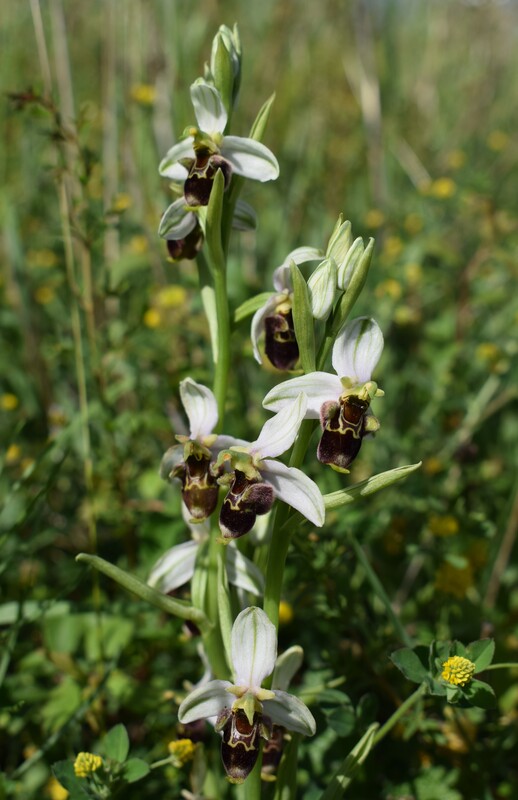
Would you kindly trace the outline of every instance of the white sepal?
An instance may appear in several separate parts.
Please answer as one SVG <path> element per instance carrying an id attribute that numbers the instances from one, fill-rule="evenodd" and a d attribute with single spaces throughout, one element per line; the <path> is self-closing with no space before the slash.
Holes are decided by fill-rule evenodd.
<path id="1" fill-rule="evenodd" d="M 217 715 L 223 707 L 230 707 L 232 703 L 232 697 L 225 689 L 231 685 L 229 681 L 213 680 L 191 692 L 184 700 L 179 707 L 178 715 L 179 721 L 185 724 Z"/>
<path id="2" fill-rule="evenodd" d="M 270 717 L 274 723 L 282 726 L 289 730 L 309 736 L 314 734 L 316 730 L 316 723 L 313 716 L 305 704 L 295 696 L 283 691 L 274 690 L 275 698 L 263 702 L 263 707 L 264 713 Z"/>
<path id="3" fill-rule="evenodd" d="M 263 306 L 256 311 L 252 319 L 251 326 L 251 339 L 254 356 L 257 362 L 261 364 L 262 360 L 258 345 L 259 338 L 265 326 L 263 325 L 265 318 L 274 312 L 279 300 L 279 295 L 273 294 Z"/>
<path id="4" fill-rule="evenodd" d="M 284 691 L 287 691 L 290 683 L 295 674 L 302 665 L 304 654 L 302 647 L 295 645 L 286 650 L 277 658 L 272 678 L 272 688 Z"/>
<path id="5" fill-rule="evenodd" d="M 190 86 L 191 97 L 197 122 L 200 129 L 208 134 L 221 133 L 224 131 L 227 121 L 227 112 L 224 107 L 219 93 L 215 87 L 208 85 L 203 79 L 199 79 Z"/>
<path id="6" fill-rule="evenodd" d="M 228 579 L 230 583 L 239 588 L 258 596 L 262 596 L 264 592 L 264 578 L 258 567 L 238 550 L 233 541 L 226 549 L 226 564 Z"/>
<path id="7" fill-rule="evenodd" d="M 307 283 L 313 318 L 320 320 L 324 320 L 328 317 L 333 305 L 337 284 L 337 269 L 336 264 L 333 258 L 325 258 L 309 278 Z"/>
<path id="8" fill-rule="evenodd" d="M 162 238 L 170 240 L 177 240 L 185 238 L 194 228 L 196 224 L 196 215 L 192 212 L 186 210 L 185 199 L 182 197 L 173 202 L 165 212 L 161 219 L 159 226 L 158 233 Z"/>
<path id="9" fill-rule="evenodd" d="M 307 400 L 304 394 L 300 393 L 295 401 L 285 407 L 265 423 L 257 440 L 250 444 L 249 452 L 258 458 L 270 457 L 274 458 L 288 450 L 295 440 L 301 423 L 306 412 Z"/>
<path id="10" fill-rule="evenodd" d="M 170 548 L 164 554 L 154 565 L 147 581 L 148 585 L 155 587 L 166 594 L 188 582 L 192 577 L 194 573 L 196 558 L 199 546 L 199 542 L 191 540 Z"/>
<path id="11" fill-rule="evenodd" d="M 285 262 L 275 269 L 273 275 L 273 280 L 272 278 L 273 285 L 277 292 L 284 294 L 287 296 L 293 291 L 293 285 L 291 275 L 290 262 Z"/>
<path id="12" fill-rule="evenodd" d="M 366 317 L 360 317 L 346 324 L 334 343 L 332 355 L 332 364 L 339 378 L 347 377 L 355 384 L 362 384 L 369 381 L 382 353 L 383 347 L 383 335 L 379 326 L 374 319 Z"/>
<path id="13" fill-rule="evenodd" d="M 349 249 L 344 259 L 338 268 L 337 281 L 338 287 L 343 290 L 347 289 L 357 266 L 360 262 L 365 250 L 364 244 L 362 238 L 358 237 L 353 243 Z"/>
<path id="14" fill-rule="evenodd" d="M 244 177 L 263 182 L 276 179 L 279 174 L 279 167 L 276 157 L 265 145 L 252 139 L 234 136 L 225 136 L 221 146 L 221 155 L 229 161 L 235 173 Z"/>
<path id="15" fill-rule="evenodd" d="M 271 674 L 274 668 L 277 654 L 277 642 L 276 629 L 262 609 L 252 606 L 241 612 L 236 619 L 233 625 L 231 635 L 231 648 L 235 685 L 249 688 L 253 691 L 259 689 L 264 679 Z"/>
<path id="16" fill-rule="evenodd" d="M 274 488 L 276 496 L 284 502 L 294 508 L 314 524 L 319 527 L 323 526 L 325 519 L 325 509 L 323 497 L 316 483 L 312 480 L 299 469 L 287 466 L 280 462 L 266 459 L 263 463 L 265 469 L 262 473 L 269 484 Z"/>
<path id="17" fill-rule="evenodd" d="M 204 386 L 195 382 L 191 378 L 187 378 L 180 382 L 180 393 L 183 405 L 189 420 L 190 428 L 190 438 L 193 439 L 209 435 L 217 424 L 218 416 L 217 404 L 214 396 L 211 390 Z"/>
<path id="18" fill-rule="evenodd" d="M 302 392 L 307 396 L 307 404 L 305 418 L 310 419 L 318 419 L 320 415 L 320 408 L 324 402 L 338 398 L 344 390 L 338 376 L 323 372 L 314 372 L 306 375 L 293 378 L 278 384 L 271 389 L 263 400 L 263 407 L 273 411 L 278 411 L 283 408 Z"/>
<path id="19" fill-rule="evenodd" d="M 173 145 L 159 164 L 159 173 L 163 176 L 175 181 L 184 181 L 188 173 L 187 169 L 182 164 L 176 163 L 182 158 L 187 158 L 194 159 L 195 155 L 193 147 L 193 137 L 188 137 Z"/>

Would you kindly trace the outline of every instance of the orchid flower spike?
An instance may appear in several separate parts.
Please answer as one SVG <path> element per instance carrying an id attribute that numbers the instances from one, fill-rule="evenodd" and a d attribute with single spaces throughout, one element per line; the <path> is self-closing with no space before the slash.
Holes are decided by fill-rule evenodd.
<path id="1" fill-rule="evenodd" d="M 367 413 L 372 399 L 383 394 L 371 377 L 383 350 L 383 335 L 375 319 L 360 317 L 350 322 L 342 329 L 333 346 L 332 363 L 336 376 L 323 372 L 315 372 L 288 380 L 274 387 L 264 399 L 263 406 L 269 410 L 278 411 L 285 408 L 301 391 L 307 395 L 306 418 L 321 419 L 322 435 L 316 455 L 320 461 L 341 472 L 348 472 L 348 468 L 358 453 L 364 436 L 379 430 L 379 422 L 374 416 Z"/>
<path id="2" fill-rule="evenodd" d="M 237 441 L 229 437 L 216 435 L 212 432 L 218 421 L 217 403 L 211 390 L 188 377 L 180 383 L 180 396 L 189 421 L 190 431 L 188 436 L 178 434 L 175 438 L 180 443 L 172 447 L 163 455 L 160 471 L 161 476 L 167 480 L 179 479 L 182 485 L 182 499 L 189 511 L 193 522 L 201 522 L 212 514 L 217 504 L 218 496 L 217 477 L 223 470 L 214 471 L 213 463 L 219 451 Z"/>
<path id="3" fill-rule="evenodd" d="M 323 526 L 325 518 L 324 501 L 317 485 L 299 469 L 289 467 L 273 459 L 288 450 L 295 440 L 302 420 L 306 412 L 307 401 L 305 395 L 301 394 L 277 414 L 265 423 L 256 442 L 240 444 L 236 442 L 228 449 L 220 452 L 216 465 L 220 467 L 224 464 L 230 465 L 233 471 L 219 478 L 220 485 L 229 485 L 229 490 L 221 509 L 219 520 L 224 539 L 237 538 L 250 531 L 254 524 L 257 516 L 267 513 L 271 508 L 276 496 L 297 510 L 317 526 Z"/>
<path id="4" fill-rule="evenodd" d="M 262 360 L 258 345 L 259 339 L 263 331 L 265 332 L 265 352 L 272 365 L 281 370 L 288 370 L 293 369 L 299 357 L 299 350 L 294 331 L 292 311 L 293 295 L 293 287 L 290 272 L 290 264 L 293 260 L 297 265 L 312 260 L 320 260 L 323 255 L 322 251 L 311 247 L 300 247 L 289 253 L 282 265 L 276 268 L 273 274 L 273 284 L 276 292 L 272 294 L 258 311 L 254 314 L 251 325 L 251 337 L 254 356 L 260 365 Z"/>
<path id="5" fill-rule="evenodd" d="M 273 724 L 304 735 L 314 735 L 316 728 L 315 721 L 309 709 L 297 697 L 279 689 L 269 690 L 261 688 L 263 682 L 273 671 L 276 663 L 277 649 L 276 629 L 263 610 L 256 607 L 249 607 L 240 613 L 234 622 L 231 633 L 231 653 L 234 682 L 219 680 L 214 680 L 196 689 L 187 696 L 179 707 L 179 721 L 185 724 L 201 719 L 217 716 L 215 730 L 222 733 L 221 755 L 227 775 L 231 783 L 242 783 L 253 769 L 259 753 L 259 739 L 270 739 Z"/>
<path id="6" fill-rule="evenodd" d="M 208 205 L 214 177 L 218 169 L 222 170 L 225 180 L 225 189 L 229 185 L 232 173 L 261 182 L 277 179 L 279 172 L 279 168 L 277 160 L 271 151 L 261 143 L 252 139 L 224 135 L 228 114 L 217 89 L 201 78 L 191 85 L 190 92 L 198 127 L 190 127 L 186 129 L 184 138 L 170 149 L 159 165 L 160 174 L 173 180 L 183 182 L 186 205 L 193 207 Z"/>

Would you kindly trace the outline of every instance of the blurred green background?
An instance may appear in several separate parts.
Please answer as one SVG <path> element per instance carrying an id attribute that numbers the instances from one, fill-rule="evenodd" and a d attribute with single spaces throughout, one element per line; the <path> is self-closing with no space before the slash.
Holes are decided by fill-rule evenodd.
<path id="1" fill-rule="evenodd" d="M 369 281 L 355 311 L 376 317 L 387 343 L 375 377 L 386 392 L 373 408 L 383 425 L 375 440 L 365 442 L 350 478 L 307 466 L 325 492 L 391 467 L 423 460 L 423 468 L 402 485 L 332 516 L 323 532 L 296 531 L 285 596 L 294 614 L 281 631 L 281 646 L 302 643 L 315 681 L 343 675 L 356 712 L 337 728 L 321 713 L 318 737 L 303 751 L 303 797 L 314 798 L 371 715 L 384 719 L 411 690 L 389 665 L 387 654 L 399 644 L 347 540 L 353 530 L 415 641 L 495 636 L 499 661 L 515 660 L 518 649 L 518 570 L 513 555 L 517 525 L 517 248 L 518 244 L 516 102 L 518 66 L 518 3 L 392 0 L 223 2 L 18 0 L 1 8 L 0 325 L 0 547 L 0 739 L 1 797 L 60 797 L 48 770 L 53 761 L 93 747 L 107 726 L 123 721 L 140 756 L 161 759 L 168 740 L 177 736 L 175 694 L 201 674 L 194 641 L 185 641 L 180 624 L 161 617 L 107 582 L 97 582 L 73 561 L 76 553 L 97 546 L 99 554 L 144 577 L 163 550 L 188 536 L 179 514 L 179 495 L 156 476 L 160 458 L 179 426 L 178 382 L 187 375 L 211 384 L 210 346 L 193 262 L 170 263 L 155 229 L 172 196 L 156 170 L 159 160 L 193 120 L 188 87 L 201 72 L 218 26 L 238 22 L 244 50 L 244 71 L 233 133 L 246 136 L 261 104 L 277 92 L 265 141 L 279 159 L 282 174 L 276 183 L 247 185 L 243 195 L 259 214 L 258 234 L 237 234 L 230 256 L 231 305 L 270 288 L 272 271 L 296 245 L 325 246 L 340 211 L 352 222 L 354 235 L 377 238 Z M 500 709 L 487 715 L 461 710 L 453 717 L 434 704 L 390 740 L 358 780 L 356 797 L 446 799 L 516 797 L 518 778 L 512 765 L 518 697 L 511 673 L 493 673 Z M 279 376 L 253 362 L 247 323 L 236 328 L 228 432 L 238 436 L 259 430 L 266 416 L 259 402 Z M 174 769 L 150 777 L 138 796 L 178 792 L 189 780 Z M 105 617 L 101 634 L 95 624 L 99 604 Z"/>

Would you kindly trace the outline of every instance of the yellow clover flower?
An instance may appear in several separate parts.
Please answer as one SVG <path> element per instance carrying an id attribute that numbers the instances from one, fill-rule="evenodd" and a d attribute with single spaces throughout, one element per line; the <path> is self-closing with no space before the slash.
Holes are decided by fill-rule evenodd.
<path id="1" fill-rule="evenodd" d="M 100 756 L 86 752 L 80 752 L 77 756 L 74 763 L 74 772 L 77 777 L 84 778 L 97 771 L 102 766 L 103 762 L 102 758 Z"/>
<path id="2" fill-rule="evenodd" d="M 191 761 L 194 757 L 196 747 L 194 743 L 191 739 L 185 738 L 169 742 L 168 749 L 172 756 L 174 756 L 175 765 L 180 767 Z"/>
<path id="3" fill-rule="evenodd" d="M 460 656 L 454 656 L 449 658 L 442 664 L 443 670 L 440 676 L 447 682 L 456 686 L 464 686 L 471 681 L 473 675 L 475 670 L 475 664 L 468 659 Z"/>

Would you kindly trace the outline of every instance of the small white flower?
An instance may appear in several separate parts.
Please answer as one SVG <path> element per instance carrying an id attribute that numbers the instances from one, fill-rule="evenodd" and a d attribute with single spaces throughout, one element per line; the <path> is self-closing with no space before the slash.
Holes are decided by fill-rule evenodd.
<path id="1" fill-rule="evenodd" d="M 259 737 L 270 738 L 272 723 L 305 735 L 313 735 L 317 727 L 310 711 L 301 700 L 285 691 L 262 689 L 262 683 L 274 670 L 277 653 L 277 639 L 275 627 L 270 621 L 264 611 L 256 607 L 249 607 L 240 613 L 233 624 L 231 635 L 231 653 L 234 681 L 214 680 L 196 689 L 187 696 L 179 708 L 179 721 L 185 724 L 204 718 L 217 717 L 216 730 L 222 731 L 222 754 L 224 766 L 231 781 L 240 783 L 247 777 L 256 762 L 259 751 Z"/>
<path id="2" fill-rule="evenodd" d="M 320 371 L 294 378 L 277 385 L 268 393 L 263 402 L 265 408 L 275 411 L 285 408 L 302 391 L 307 397 L 306 418 L 320 419 L 323 433 L 318 452 L 319 460 L 336 468 L 340 471 L 345 471 L 360 449 L 363 436 L 378 429 L 380 425 L 375 418 L 366 414 L 372 398 L 383 394 L 371 377 L 383 350 L 383 335 L 377 323 L 372 318 L 360 317 L 347 324 L 337 338 L 333 347 L 332 360 L 335 375 Z"/>
<path id="3" fill-rule="evenodd" d="M 213 512 L 217 504 L 218 494 L 217 474 L 212 469 L 214 460 L 219 451 L 235 443 L 234 439 L 212 433 L 218 421 L 217 403 L 211 390 L 188 377 L 180 383 L 180 396 L 189 421 L 190 432 L 188 436 L 177 435 L 176 439 L 180 444 L 170 447 L 163 457 L 160 471 L 163 478 L 168 480 L 179 479 L 182 484 L 182 498 L 190 513 L 192 521 L 201 522 Z"/>
<path id="4" fill-rule="evenodd" d="M 227 185 L 232 172 L 244 177 L 264 182 L 278 178 L 279 168 L 277 160 L 271 151 L 261 143 L 249 138 L 224 135 L 228 115 L 218 91 L 201 78 L 191 86 L 190 91 L 198 128 L 188 128 L 186 137 L 172 147 L 158 166 L 160 174 L 175 181 L 184 182 L 185 195 L 189 206 L 207 205 L 212 180 L 218 168 L 223 170 Z"/>
<path id="5" fill-rule="evenodd" d="M 289 403 L 277 414 L 265 423 L 257 440 L 251 443 L 235 443 L 228 449 L 220 453 L 218 463 L 229 462 L 235 471 L 220 478 L 220 483 L 229 484 L 229 491 L 220 511 L 220 525 L 224 538 L 236 538 L 248 532 L 254 525 L 256 516 L 267 513 L 277 497 L 297 510 L 317 526 L 323 526 L 325 518 L 325 510 L 322 496 L 316 484 L 299 469 L 287 466 L 274 459 L 289 449 L 294 442 L 306 411 L 307 399 L 302 393 L 297 398 Z"/>
<path id="6" fill-rule="evenodd" d="M 291 330 L 294 342 L 293 323 L 291 316 L 293 286 L 290 271 L 290 265 L 293 260 L 297 265 L 313 260 L 320 260 L 323 254 L 320 250 L 310 247 L 300 247 L 289 253 L 282 265 L 276 268 L 273 274 L 273 284 L 276 292 L 272 294 L 253 316 L 251 326 L 251 337 L 254 356 L 260 365 L 262 360 L 258 345 L 259 338 L 264 330 L 268 319 L 278 319 L 278 325 L 272 327 L 272 336 L 274 327 L 287 332 Z M 274 365 L 281 369 L 292 369 L 298 358 L 298 347 L 295 341 L 295 348 L 291 348 L 287 354 L 280 353 L 276 354 L 273 346 L 269 345 L 267 329 L 266 353 Z"/>

